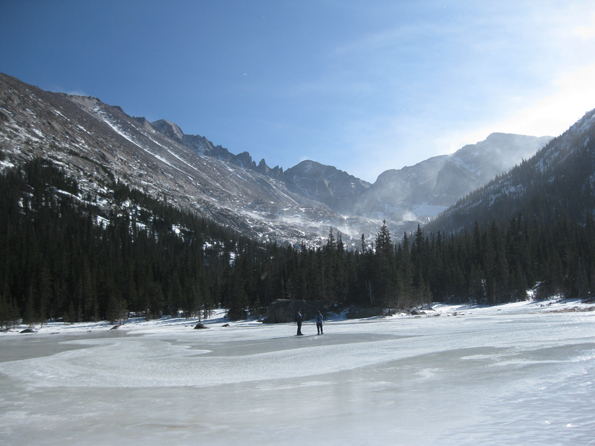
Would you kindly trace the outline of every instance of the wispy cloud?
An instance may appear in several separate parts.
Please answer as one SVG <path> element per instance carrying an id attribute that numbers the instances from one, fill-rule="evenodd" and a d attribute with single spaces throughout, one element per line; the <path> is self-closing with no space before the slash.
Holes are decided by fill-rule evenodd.
<path id="1" fill-rule="evenodd" d="M 589 25 L 585 25 L 577 26 L 574 30 L 574 34 L 586 40 L 593 39 L 595 38 L 595 13 L 591 15 L 591 22 Z"/>
<path id="2" fill-rule="evenodd" d="M 500 132 L 521 134 L 537 136 L 558 136 L 566 130 L 587 112 L 595 108 L 595 63 L 594 63 L 572 71 L 553 81 L 553 87 L 550 94 L 533 102 L 518 110 L 513 111 L 511 115 L 506 119 L 466 134 L 455 134 L 443 137 L 441 143 L 449 146 L 451 152 L 459 148 L 464 144 L 480 141 L 493 132 Z"/>
<path id="3" fill-rule="evenodd" d="M 387 104 L 377 115 L 370 115 L 367 123 L 358 123 L 354 136 L 354 153 L 362 153 L 353 163 L 352 171 L 371 181 L 388 166 L 396 168 L 414 164 L 435 155 L 451 153 L 465 145 L 483 140 L 493 131 L 540 136 L 546 135 L 557 136 L 595 106 L 595 44 L 595 4 L 584 2 L 569 4 L 531 2 L 518 4 L 505 3 L 479 8 L 460 8 L 452 17 L 421 33 L 409 27 L 367 35 L 340 48 L 340 54 L 357 55 L 367 62 L 367 68 L 382 73 L 377 77 L 388 101 L 392 101 L 392 110 Z M 417 42 L 425 54 L 409 54 L 401 60 L 404 48 L 417 48 Z M 403 66 L 411 70 L 410 74 L 403 72 Z"/>

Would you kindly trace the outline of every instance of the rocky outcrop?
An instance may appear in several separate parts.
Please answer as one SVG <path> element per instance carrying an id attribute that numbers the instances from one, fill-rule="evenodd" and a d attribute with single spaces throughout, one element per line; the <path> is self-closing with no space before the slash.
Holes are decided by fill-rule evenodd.
<path id="1" fill-rule="evenodd" d="M 310 160 L 306 160 L 289 169 L 284 173 L 283 178 L 289 189 L 326 204 L 334 211 L 344 215 L 353 215 L 353 202 L 372 185 L 332 166 L 323 165 Z"/>
<path id="2" fill-rule="evenodd" d="M 311 300 L 287 299 L 277 299 L 269 305 L 266 320 L 267 323 L 285 323 L 294 321 L 298 310 L 300 310 L 304 320 L 309 320 L 314 318 L 316 313 L 320 310 L 324 317 L 328 314 L 328 310 L 325 306 L 323 301 Z"/>
<path id="3" fill-rule="evenodd" d="M 347 314 L 347 319 L 358 319 L 382 316 L 384 315 L 384 309 L 379 307 L 368 307 L 360 308 L 352 307 Z"/>
<path id="4" fill-rule="evenodd" d="M 177 142 L 183 144 L 184 133 L 182 131 L 179 126 L 172 122 L 162 119 L 157 121 L 151 122 L 152 127 L 164 135 Z"/>

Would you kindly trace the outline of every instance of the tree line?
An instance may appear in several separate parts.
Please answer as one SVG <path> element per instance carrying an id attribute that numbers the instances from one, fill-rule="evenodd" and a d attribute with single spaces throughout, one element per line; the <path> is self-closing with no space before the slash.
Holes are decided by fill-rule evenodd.
<path id="1" fill-rule="evenodd" d="M 260 316 L 275 298 L 321 300 L 330 305 L 363 305 L 395 310 L 428 304 L 434 301 L 494 304 L 526 299 L 527 290 L 534 290 L 537 298 L 554 295 L 590 297 L 595 289 L 595 226 L 592 216 L 580 221 L 563 218 L 553 223 L 528 219 L 520 213 L 507 222 L 496 222 L 457 234 L 425 233 L 422 228 L 396 242 L 384 223 L 373 241 L 362 238 L 359 249 L 347 249 L 339 232 L 330 227 L 326 244 L 318 249 L 256 242 L 230 229 L 115 182 L 104 197 L 84 192 L 64 171 L 47 161 L 36 159 L 18 167 L 5 169 L 0 176 L 0 324 L 8 326 L 20 320 L 31 325 L 49 320 L 79 321 L 124 319 L 131 312 L 151 318 L 172 314 L 200 318 L 217 306 L 227 308 L 231 319 L 244 319 L 248 313 Z"/>

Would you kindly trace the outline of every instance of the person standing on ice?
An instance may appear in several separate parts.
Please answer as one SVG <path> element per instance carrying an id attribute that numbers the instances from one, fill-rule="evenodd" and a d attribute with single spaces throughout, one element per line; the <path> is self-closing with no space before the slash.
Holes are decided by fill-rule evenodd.
<path id="1" fill-rule="evenodd" d="M 295 317 L 295 320 L 297 324 L 297 336 L 301 336 L 303 335 L 301 331 L 302 321 L 303 319 L 301 314 L 301 310 L 298 310 L 298 311 Z"/>
<path id="2" fill-rule="evenodd" d="M 319 310 L 315 317 L 318 334 L 319 335 L 323 334 L 323 327 L 322 320 L 323 322 L 323 317 L 320 311 Z"/>

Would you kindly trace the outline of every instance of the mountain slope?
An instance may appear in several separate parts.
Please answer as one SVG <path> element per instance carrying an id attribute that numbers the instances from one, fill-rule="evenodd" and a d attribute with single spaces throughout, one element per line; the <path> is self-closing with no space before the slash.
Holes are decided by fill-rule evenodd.
<path id="1" fill-rule="evenodd" d="M 165 120 L 150 122 L 141 117 L 130 117 L 120 107 L 107 105 L 96 98 L 47 92 L 0 73 L 0 147 L 10 163 L 19 163 L 35 157 L 48 158 L 58 163 L 78 180 L 82 187 L 92 194 L 121 182 L 182 208 L 186 208 L 264 241 L 273 240 L 298 244 L 318 245 L 325 242 L 331 225 L 343 233 L 343 242 L 358 245 L 362 234 L 371 240 L 385 219 L 395 235 L 412 230 L 472 190 L 536 151 L 545 142 L 544 138 L 494 134 L 484 142 L 465 147 L 452 155 L 432 158 L 414 166 L 382 173 L 373 185 L 335 168 L 310 161 L 305 161 L 285 171 L 279 167 L 270 168 L 263 159 L 257 165 L 246 151 L 237 155 L 199 135 L 186 135 L 175 123 Z"/>
<path id="2" fill-rule="evenodd" d="M 583 221 L 586 214 L 595 213 L 595 110 L 589 112 L 562 135 L 552 140 L 534 156 L 488 184 L 459 201 L 426 227 L 428 231 L 438 231 L 454 232 L 471 228 L 475 221 L 485 225 L 492 221 L 507 222 L 518 213 L 522 213 L 527 217 L 548 224 L 565 217 L 578 221 Z"/>
<path id="3" fill-rule="evenodd" d="M 397 170 L 388 170 L 382 173 L 372 187 L 358 198 L 355 204 L 356 212 L 379 217 L 383 215 L 390 220 L 404 220 L 427 221 L 462 197 L 534 154 L 549 141 L 551 137 L 535 137 L 509 134 L 493 133 L 485 141 L 465 146 L 453 154 L 434 157 L 412 166 Z"/>
<path id="4" fill-rule="evenodd" d="M 284 173 L 283 178 L 290 189 L 317 200 L 324 203 L 335 211 L 344 215 L 354 215 L 352 202 L 370 187 L 370 184 L 331 166 L 327 166 L 313 161 L 307 160 L 289 169 Z"/>
<path id="5" fill-rule="evenodd" d="M 213 156 L 202 156 L 179 141 L 181 131 L 170 135 L 162 133 L 163 127 L 156 129 L 143 118 L 131 118 L 120 108 L 107 105 L 96 98 L 49 93 L 5 75 L 0 75 L 0 146 L 14 163 L 35 157 L 47 157 L 67 169 L 91 193 L 98 188 L 107 187 L 114 180 L 126 183 L 155 197 L 167 198 L 170 203 L 193 210 L 263 240 L 274 239 L 290 241 L 294 243 L 315 242 L 330 225 L 340 226 L 344 219 L 321 203 L 290 191 L 283 182 L 262 174 L 252 169 L 246 169 Z"/>

